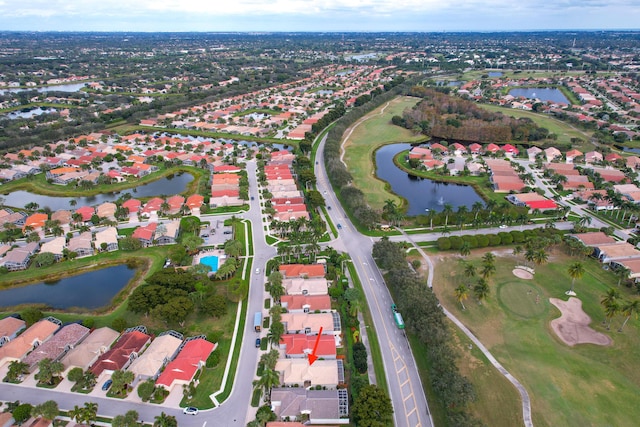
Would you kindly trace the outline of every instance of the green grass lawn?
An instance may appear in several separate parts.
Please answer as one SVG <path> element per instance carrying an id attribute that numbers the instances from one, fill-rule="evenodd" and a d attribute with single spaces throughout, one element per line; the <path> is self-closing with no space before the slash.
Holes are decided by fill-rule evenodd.
<path id="1" fill-rule="evenodd" d="M 395 115 L 402 115 L 404 109 L 413 107 L 419 100 L 411 97 L 399 97 L 369 113 L 349 128 L 343 137 L 343 145 L 345 152 L 344 158 L 348 171 L 352 174 L 355 186 L 363 191 L 370 206 L 375 209 L 381 209 L 386 199 L 394 199 L 399 206 L 403 203 L 402 199 L 391 192 L 388 184 L 376 178 L 375 171 L 374 153 L 376 149 L 385 144 L 404 142 L 417 142 L 425 139 L 424 135 L 416 135 L 411 131 L 391 124 L 391 118 Z M 353 128 L 353 133 L 349 133 Z"/>
<path id="2" fill-rule="evenodd" d="M 519 110 L 484 104 L 477 104 L 480 108 L 495 112 L 499 112 L 507 116 L 511 116 L 517 118 L 528 118 L 534 121 L 537 125 L 545 128 L 558 136 L 558 145 L 563 145 L 572 147 L 584 152 L 590 151 L 595 148 L 589 141 L 591 137 L 591 133 L 577 129 L 569 124 L 549 116 L 529 111 Z M 571 138 L 580 138 L 584 143 L 577 145 L 572 145 Z M 517 141 L 511 141 L 517 143 Z"/>
<path id="3" fill-rule="evenodd" d="M 624 320 L 621 315 L 615 318 L 610 332 L 601 323 L 605 318 L 599 301 L 609 287 L 616 286 L 617 280 L 612 273 L 603 270 L 600 264 L 591 259 L 582 259 L 586 272 L 582 278 L 576 280 L 575 289 L 586 313 L 593 319 L 590 327 L 611 337 L 614 343 L 607 347 L 585 344 L 568 347 L 550 329 L 550 322 L 561 314 L 548 300 L 551 296 L 566 300 L 564 293 L 569 287 L 571 280 L 566 272 L 568 264 L 575 260 L 556 250 L 552 253 L 548 264 L 536 267 L 535 278 L 530 281 L 518 279 L 512 273 L 513 266 L 524 262 L 522 256 L 515 258 L 510 250 L 500 251 L 496 264 L 497 274 L 489 279 L 491 290 L 490 298 L 480 306 L 471 295 L 465 303 L 467 309 L 463 311 L 455 299 L 453 289 L 467 280 L 460 274 L 461 266 L 456 256 L 443 258 L 436 266 L 434 289 L 441 303 L 469 327 L 494 355 L 527 389 L 532 400 L 533 422 L 537 426 L 635 426 L 640 415 L 640 408 L 636 403 L 640 388 L 640 374 L 635 363 L 640 359 L 639 320 L 631 318 L 622 334 L 616 331 Z M 483 359 L 472 349 L 472 357 L 466 352 L 459 362 L 461 369 L 474 382 L 480 400 L 471 407 L 474 413 L 488 425 L 520 425 L 520 403 L 515 404 L 509 396 L 516 393 L 513 387 L 505 384 L 495 370 L 479 371 L 465 368 L 483 363 Z M 627 301 L 637 297 L 624 286 L 619 289 Z M 468 260 L 479 266 L 481 253 L 474 252 Z"/>

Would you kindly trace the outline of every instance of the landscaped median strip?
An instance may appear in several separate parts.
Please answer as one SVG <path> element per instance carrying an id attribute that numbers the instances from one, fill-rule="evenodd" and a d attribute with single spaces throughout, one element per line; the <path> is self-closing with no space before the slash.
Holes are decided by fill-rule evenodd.
<path id="1" fill-rule="evenodd" d="M 221 388 L 217 391 L 211 394 L 210 397 L 216 407 L 220 405 L 216 397 L 217 396 L 225 391 L 227 382 L 231 366 L 234 359 L 234 355 L 237 339 L 239 327 L 243 304 L 241 299 L 238 304 L 237 312 L 236 317 L 232 339 L 230 347 L 229 357 L 227 359 L 227 364 L 226 364 L 221 383 Z"/>

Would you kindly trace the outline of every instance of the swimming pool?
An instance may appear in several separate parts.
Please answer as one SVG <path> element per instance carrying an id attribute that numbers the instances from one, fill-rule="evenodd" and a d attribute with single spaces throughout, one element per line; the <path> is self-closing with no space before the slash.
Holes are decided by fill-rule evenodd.
<path id="1" fill-rule="evenodd" d="M 219 264 L 218 256 L 207 256 L 200 258 L 200 264 L 206 265 L 210 267 L 211 267 L 211 271 L 215 273 L 218 269 L 218 262 Z"/>

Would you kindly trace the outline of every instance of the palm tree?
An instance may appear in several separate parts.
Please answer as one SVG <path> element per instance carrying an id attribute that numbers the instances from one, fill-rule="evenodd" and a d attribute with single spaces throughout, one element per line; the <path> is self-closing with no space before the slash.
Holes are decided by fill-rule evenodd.
<path id="1" fill-rule="evenodd" d="M 574 284 L 575 280 L 581 278 L 585 272 L 583 264 L 579 261 L 576 261 L 569 265 L 567 272 L 572 279 L 570 290 L 565 293 L 568 295 L 575 295 L 574 288 Z"/>
<path id="2" fill-rule="evenodd" d="M 456 298 L 457 302 L 461 304 L 463 310 L 467 309 L 466 308 L 462 302 L 468 298 L 468 288 L 464 285 L 460 284 L 454 291 L 454 294 Z"/>
<path id="3" fill-rule="evenodd" d="M 167 415 L 167 414 L 163 412 L 158 416 L 156 416 L 153 425 L 153 427 L 177 427 L 177 421 L 175 417 L 173 416 Z"/>
<path id="4" fill-rule="evenodd" d="M 496 268 L 494 264 L 492 263 L 484 263 L 481 272 L 482 277 L 485 279 L 489 278 L 491 276 L 496 273 Z"/>
<path id="5" fill-rule="evenodd" d="M 480 211 L 482 210 L 484 206 L 483 205 L 481 202 L 475 202 L 472 206 L 471 210 L 474 215 L 474 221 L 476 221 Z"/>
<path id="6" fill-rule="evenodd" d="M 471 248 L 470 244 L 468 241 L 464 241 L 461 246 L 460 251 L 460 255 L 464 257 L 464 256 L 468 256 L 470 254 Z"/>
<path id="7" fill-rule="evenodd" d="M 443 214 L 445 214 L 445 228 L 447 227 L 448 223 L 448 219 L 450 214 L 453 213 L 453 207 L 451 204 L 447 203 L 445 203 L 443 209 Z"/>
<path id="8" fill-rule="evenodd" d="M 601 304 L 606 307 L 608 305 L 615 303 L 620 298 L 620 294 L 618 290 L 613 288 L 609 288 L 609 289 L 605 295 L 601 300 Z"/>
<path id="9" fill-rule="evenodd" d="M 610 326 L 612 319 L 620 310 L 620 306 L 618 302 L 614 300 L 610 303 L 609 303 L 604 306 L 605 316 L 608 320 L 606 328 L 608 330 L 610 330 Z"/>
<path id="10" fill-rule="evenodd" d="M 493 253 L 489 252 L 488 252 L 486 253 L 485 253 L 482 259 L 484 264 L 493 264 L 495 261 L 495 256 Z"/>
<path id="11" fill-rule="evenodd" d="M 534 257 L 533 259 L 536 265 L 540 265 L 546 263 L 548 260 L 548 255 L 543 247 L 534 252 Z"/>
<path id="12" fill-rule="evenodd" d="M 474 294 L 478 300 L 479 305 L 482 305 L 482 300 L 486 299 L 489 295 L 490 289 L 486 280 L 482 278 L 480 278 L 477 284 L 473 287 Z"/>
<path id="13" fill-rule="evenodd" d="M 623 329 L 632 315 L 635 315 L 636 320 L 638 315 L 640 311 L 640 300 L 633 300 L 635 301 L 626 302 L 621 308 L 621 312 L 626 316 L 625 320 L 617 332 L 622 332 Z"/>
<path id="14" fill-rule="evenodd" d="M 475 277 L 476 275 L 476 267 L 472 264 L 469 263 L 465 265 L 464 272 L 465 277 L 470 278 Z"/>
<path id="15" fill-rule="evenodd" d="M 262 388 L 267 402 L 270 402 L 271 392 L 272 388 L 280 384 L 280 376 L 278 372 L 272 369 L 264 369 L 263 373 L 259 379 L 254 382 L 254 389 Z"/>
<path id="16" fill-rule="evenodd" d="M 615 273 L 618 278 L 618 287 L 619 287 L 622 281 L 628 279 L 631 273 L 631 270 L 627 267 L 621 265 L 618 269 L 616 269 Z"/>

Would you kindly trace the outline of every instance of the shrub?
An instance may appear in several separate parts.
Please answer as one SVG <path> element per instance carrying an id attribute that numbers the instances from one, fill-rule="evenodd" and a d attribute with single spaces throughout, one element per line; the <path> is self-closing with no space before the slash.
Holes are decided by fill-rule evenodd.
<path id="1" fill-rule="evenodd" d="M 501 240 L 499 236 L 497 235 L 490 235 L 486 236 L 488 237 L 489 246 L 498 246 L 501 244 Z"/>
<path id="2" fill-rule="evenodd" d="M 502 245 L 508 245 L 513 243 L 513 238 L 511 234 L 506 232 L 499 232 L 498 235 L 500 239 Z"/>
<path id="3" fill-rule="evenodd" d="M 469 245 L 471 249 L 477 248 L 478 246 L 478 240 L 476 236 L 474 235 L 466 235 L 462 237 L 463 241 L 468 242 Z"/>
<path id="4" fill-rule="evenodd" d="M 206 368 L 211 368 L 215 367 L 219 364 L 220 360 L 220 352 L 218 351 L 213 351 L 207 359 L 206 364 Z"/>
<path id="5" fill-rule="evenodd" d="M 478 245 L 476 246 L 479 248 L 483 248 L 489 246 L 489 240 L 487 236 L 485 235 L 478 235 L 477 238 Z"/>
<path id="6" fill-rule="evenodd" d="M 451 244 L 451 249 L 455 250 L 459 250 L 462 246 L 463 242 L 462 238 L 459 236 L 453 236 L 449 237 Z"/>
<path id="7" fill-rule="evenodd" d="M 437 241 L 438 249 L 441 250 L 447 250 L 451 249 L 451 243 L 450 238 L 446 237 L 439 237 Z"/>

